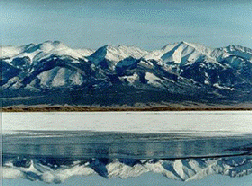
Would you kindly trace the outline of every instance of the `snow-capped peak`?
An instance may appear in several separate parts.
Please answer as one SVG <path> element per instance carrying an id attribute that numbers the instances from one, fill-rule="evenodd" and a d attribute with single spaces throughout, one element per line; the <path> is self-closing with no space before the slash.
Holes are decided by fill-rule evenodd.
<path id="1" fill-rule="evenodd" d="M 105 61 L 104 60 L 108 61 L 108 63 L 106 62 L 105 66 L 113 70 L 118 62 L 130 57 L 137 59 L 141 58 L 142 57 L 147 54 L 148 54 L 148 52 L 140 49 L 140 48 L 133 46 L 120 45 L 114 46 L 110 45 L 106 45 L 101 47 L 97 50 L 97 51 L 87 58 L 92 62 L 92 63 L 96 65 L 100 64 Z"/>
<path id="2" fill-rule="evenodd" d="M 183 41 L 180 41 L 182 42 L 172 44 L 168 44 L 164 46 L 163 46 L 161 50 L 156 50 L 145 56 L 145 59 L 149 60 L 152 59 L 166 63 L 168 62 L 172 62 L 180 64 L 180 63 L 183 64 L 187 62 L 188 61 L 194 62 L 195 61 L 202 56 L 202 55 L 207 56 L 210 58 L 210 56 L 213 50 L 210 48 L 203 45 L 198 44 L 194 44 Z"/>
<path id="3" fill-rule="evenodd" d="M 48 53 L 54 50 L 54 51 L 58 51 L 63 50 L 68 48 L 67 46 L 62 43 L 58 41 L 47 41 L 42 44 L 36 45 L 39 46 L 39 49 L 46 53 Z"/>
<path id="4" fill-rule="evenodd" d="M 182 48 L 184 49 L 188 47 L 192 48 L 204 54 L 206 54 L 210 55 L 213 49 L 212 49 L 209 47 L 207 47 L 203 45 L 195 43 L 191 43 L 183 41 L 180 42 L 171 44 L 166 44 L 168 45 L 163 46 L 161 50 L 164 52 L 162 53 L 166 53 L 170 51 L 174 48 Z"/>
<path id="5" fill-rule="evenodd" d="M 218 48 L 213 51 L 213 55 L 214 54 L 217 56 L 226 57 L 231 55 L 235 55 L 239 57 L 245 58 L 247 60 L 252 61 L 252 49 L 248 48 L 249 47 L 244 47 L 240 45 L 228 45 L 230 46 Z"/>
<path id="6" fill-rule="evenodd" d="M 93 51 L 88 49 L 73 49 L 58 41 L 53 41 L 55 42 L 49 41 L 47 41 L 42 44 L 38 45 L 39 47 L 39 52 L 41 52 L 45 55 L 55 54 L 58 55 L 68 55 L 76 59 L 80 58 L 84 58 L 82 57 L 90 55 Z"/>
<path id="7" fill-rule="evenodd" d="M 12 57 L 19 54 L 23 51 L 23 47 L 17 46 L 1 46 L 0 49 L 0 58 L 5 58 Z"/>
<path id="8" fill-rule="evenodd" d="M 29 58 L 32 63 L 35 58 L 37 60 L 43 58 L 53 54 L 60 55 L 68 55 L 76 59 L 83 58 L 84 56 L 88 56 L 92 54 L 93 52 L 92 50 L 88 49 L 73 49 L 62 43 L 58 41 L 46 41 L 46 42 L 39 44 L 33 44 L 25 45 L 17 47 L 9 46 L 4 47 L 6 46 L 1 47 L 1 53 L 0 57 L 3 58 L 13 58 L 17 57 L 21 58 L 26 56 L 29 57 Z"/>
<path id="9" fill-rule="evenodd" d="M 140 48 L 133 46 L 120 45 L 116 46 L 109 45 L 105 45 L 105 46 L 100 47 L 95 53 L 91 55 L 91 58 L 95 58 L 97 59 L 93 60 L 93 63 L 98 64 L 101 60 L 106 59 L 113 62 L 118 62 L 130 56 L 135 58 L 138 59 L 147 54 L 149 52 L 140 49 Z"/>

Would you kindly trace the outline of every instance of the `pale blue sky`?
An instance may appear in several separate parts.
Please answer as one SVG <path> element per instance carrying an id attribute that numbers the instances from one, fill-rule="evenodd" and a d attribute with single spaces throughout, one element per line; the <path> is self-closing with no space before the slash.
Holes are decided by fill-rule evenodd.
<path id="1" fill-rule="evenodd" d="M 216 47 L 225 46 L 231 44 L 238 44 L 252 48 L 252 0 L 246 0 L 183 0 L 174 1 L 164 0 L 160 1 L 154 0 L 145 1 L 147 0 L 134 1 L 126 0 L 89 1 L 79 0 L 75 1 L 53 0 L 2 0 L 1 5 L 0 24 L 2 39 L 1 45 L 19 45 L 33 43 L 39 43 L 49 40 L 58 40 L 73 48 L 78 48 L 82 47 L 95 49 L 106 44 L 119 45 L 117 44 L 135 45 L 147 50 L 159 49 L 165 44 L 184 41 L 203 44 L 212 47 Z"/>

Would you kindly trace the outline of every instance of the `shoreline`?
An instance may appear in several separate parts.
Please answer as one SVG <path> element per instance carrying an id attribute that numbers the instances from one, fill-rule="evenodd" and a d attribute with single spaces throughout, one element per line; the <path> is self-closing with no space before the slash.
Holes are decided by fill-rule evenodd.
<path id="1" fill-rule="evenodd" d="M 187 111 L 241 111 L 252 110 L 252 107 L 231 107 L 226 106 L 220 107 L 172 107 L 98 107 L 78 106 L 48 106 L 42 107 L 44 106 L 38 107 L 32 106 L 28 107 L 3 107 L 1 108 L 1 112 L 107 112 L 114 111 L 118 112 L 135 111 Z"/>

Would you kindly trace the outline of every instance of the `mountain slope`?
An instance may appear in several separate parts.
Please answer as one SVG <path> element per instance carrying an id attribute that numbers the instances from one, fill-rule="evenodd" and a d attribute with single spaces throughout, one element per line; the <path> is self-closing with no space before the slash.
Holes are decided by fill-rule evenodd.
<path id="1" fill-rule="evenodd" d="M 200 103 L 229 102 L 244 102 L 252 100 L 252 50 L 248 48 L 237 45 L 233 45 L 225 47 L 214 49 L 209 48 L 202 45 L 183 42 L 166 45 L 162 49 L 149 52 L 145 51 L 133 46 L 110 46 L 106 45 L 95 51 L 87 49 L 72 49 L 57 41 L 48 41 L 44 43 L 36 45 L 32 44 L 15 47 L 9 46 L 1 46 L 1 67 L 2 77 L 0 84 L 3 91 L 1 97 L 4 106 L 20 104 L 34 105 L 35 104 L 59 104 L 82 105 L 134 105 L 138 103 L 146 104 L 168 102 L 176 102 L 191 101 Z M 15 102 L 9 100 L 9 98 L 20 97 L 28 97 L 32 99 L 38 96 L 44 96 L 45 100 L 42 99 L 40 103 L 36 100 L 26 102 L 19 99 Z M 51 103 L 46 97 L 50 95 L 54 98 L 55 94 L 60 94 L 64 100 L 59 101 L 50 97 Z"/>

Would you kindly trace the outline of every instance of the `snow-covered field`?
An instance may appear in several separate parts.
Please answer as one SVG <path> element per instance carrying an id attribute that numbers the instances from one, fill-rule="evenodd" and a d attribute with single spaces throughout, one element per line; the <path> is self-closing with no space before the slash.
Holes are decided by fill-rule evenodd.
<path id="1" fill-rule="evenodd" d="M 206 134 L 210 134 L 209 132 L 222 134 L 222 132 L 239 133 L 252 133 L 252 111 L 193 111 L 185 112 L 180 111 L 178 112 L 53 112 L 47 113 L 43 112 L 39 113 L 29 113 L 25 112 L 17 113 L 2 113 L 2 130 L 4 133 L 16 130 L 74 130 L 99 131 L 127 132 L 146 133 L 186 132 L 206 132 Z"/>

